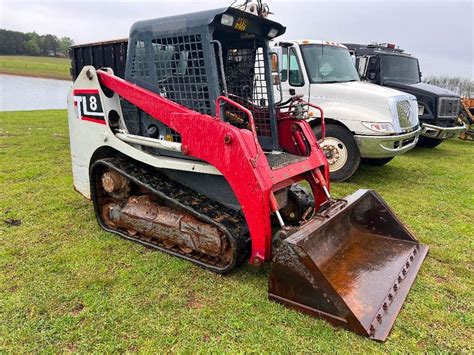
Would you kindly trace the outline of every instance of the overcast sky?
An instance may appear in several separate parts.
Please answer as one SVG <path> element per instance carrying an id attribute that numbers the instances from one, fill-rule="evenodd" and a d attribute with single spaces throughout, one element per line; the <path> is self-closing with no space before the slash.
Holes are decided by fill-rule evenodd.
<path id="1" fill-rule="evenodd" d="M 402 0 L 370 1 L 299 1 L 265 0 L 274 14 L 271 19 L 278 21 L 287 27 L 287 33 L 281 38 L 292 39 L 320 39 L 344 42 L 369 43 L 374 41 L 394 43 L 419 58 L 422 72 L 425 76 L 432 75 L 466 76 L 474 79 L 474 36 L 473 32 L 474 8 L 472 0 L 434 1 L 423 0 L 413 1 Z M 140 20 L 227 6 L 233 2 L 222 0 L 185 1 L 181 0 L 128 1 L 106 0 L 95 1 L 21 0 L 0 0 L 0 28 L 27 32 L 34 31 L 40 34 L 52 33 L 58 36 L 69 36 L 77 43 L 81 43 L 127 37 L 130 26 L 136 21 Z"/>

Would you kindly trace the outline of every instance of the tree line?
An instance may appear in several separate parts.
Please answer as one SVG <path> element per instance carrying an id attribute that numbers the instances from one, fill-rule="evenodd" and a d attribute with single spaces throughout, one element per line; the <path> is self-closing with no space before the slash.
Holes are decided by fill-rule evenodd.
<path id="1" fill-rule="evenodd" d="M 69 57 L 69 47 L 74 44 L 72 39 L 68 37 L 62 37 L 60 38 L 52 34 L 40 35 L 35 32 L 23 33 L 23 32 L 0 29 L 0 55 L 13 55 L 50 56 Z"/>
<path id="2" fill-rule="evenodd" d="M 470 97 L 474 96 L 474 80 L 466 77 L 458 77 L 436 76 L 429 76 L 423 80 L 424 82 L 450 90 L 458 94 L 463 97 Z"/>

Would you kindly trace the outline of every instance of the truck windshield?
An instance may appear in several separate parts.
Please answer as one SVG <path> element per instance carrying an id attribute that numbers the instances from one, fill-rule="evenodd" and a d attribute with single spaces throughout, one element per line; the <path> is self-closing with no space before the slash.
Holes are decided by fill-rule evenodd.
<path id="1" fill-rule="evenodd" d="M 419 83 L 420 81 L 418 62 L 416 58 L 405 57 L 393 55 L 381 55 L 381 75 L 382 81 L 388 81 L 401 83 L 406 84 L 410 84 Z"/>
<path id="2" fill-rule="evenodd" d="M 359 77 L 351 58 L 348 50 L 345 48 L 327 45 L 322 45 L 311 44 L 301 46 L 302 56 L 308 72 L 309 80 L 313 83 L 332 83 L 354 81 L 360 81 Z"/>

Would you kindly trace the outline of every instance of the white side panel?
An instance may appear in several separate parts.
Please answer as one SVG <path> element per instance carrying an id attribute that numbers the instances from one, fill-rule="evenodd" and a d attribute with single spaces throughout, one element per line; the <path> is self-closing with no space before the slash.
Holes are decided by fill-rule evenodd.
<path id="1" fill-rule="evenodd" d="M 91 158 L 96 150 L 101 147 L 108 146 L 132 158 L 157 168 L 161 168 L 217 175 L 222 175 L 216 168 L 206 163 L 175 158 L 151 155 L 141 150 L 139 146 L 134 146 L 122 141 L 115 136 L 108 124 L 108 118 L 111 111 L 115 110 L 120 118 L 121 126 L 123 125 L 122 114 L 119 98 L 117 94 L 110 98 L 106 97 L 102 91 L 98 82 L 95 69 L 90 66 L 85 66 L 81 72 L 68 95 L 68 117 L 74 187 L 78 192 L 90 199 L 89 169 Z M 74 93 L 78 90 L 97 90 L 100 97 L 100 101 L 105 115 L 105 124 L 82 119 L 81 115 L 85 112 L 84 107 L 80 105 L 82 100 L 79 96 L 74 99 Z M 93 79 L 88 79 L 86 75 L 89 69 Z"/>

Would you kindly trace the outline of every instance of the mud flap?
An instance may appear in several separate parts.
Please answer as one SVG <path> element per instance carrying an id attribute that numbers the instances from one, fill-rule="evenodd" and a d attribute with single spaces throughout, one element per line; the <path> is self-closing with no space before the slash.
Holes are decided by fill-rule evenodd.
<path id="1" fill-rule="evenodd" d="M 287 306 L 326 320 L 334 324 L 379 341 L 384 341 L 387 337 L 428 251 L 428 247 L 419 243 L 381 198 L 372 190 L 360 190 L 334 204 L 288 237 L 281 244 L 274 255 L 269 283 L 269 298 Z"/>

